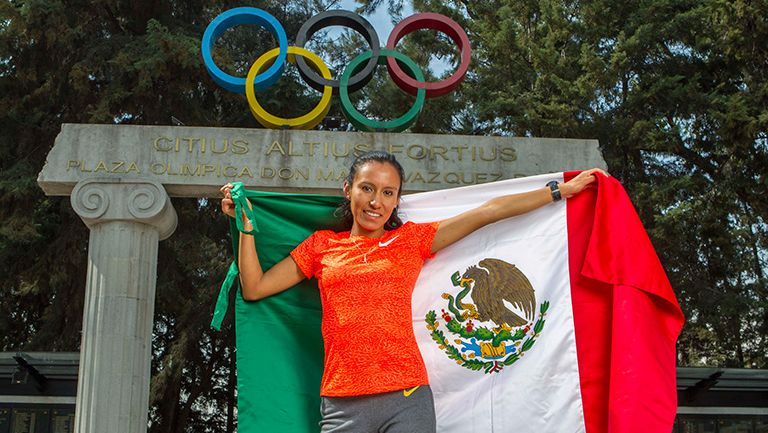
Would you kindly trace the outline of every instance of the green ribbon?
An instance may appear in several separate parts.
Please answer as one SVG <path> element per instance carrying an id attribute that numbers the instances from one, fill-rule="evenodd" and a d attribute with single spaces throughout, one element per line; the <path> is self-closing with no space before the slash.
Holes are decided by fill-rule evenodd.
<path id="1" fill-rule="evenodd" d="M 238 232 L 252 235 L 258 231 L 253 209 L 248 200 L 247 193 L 242 182 L 234 182 L 231 191 L 231 196 L 235 206 L 234 227 L 230 223 L 230 229 L 233 239 L 238 236 Z M 211 323 L 211 327 L 219 331 L 229 306 L 229 293 L 239 282 L 238 278 L 239 274 L 239 270 L 237 264 L 237 252 L 235 248 L 235 258 L 230 266 L 224 281 L 221 286 L 216 303 Z M 244 229 L 243 212 L 245 212 L 246 218 L 251 222 L 253 229 L 249 231 Z M 236 231 L 232 229 L 236 226 Z"/>
<path id="2" fill-rule="evenodd" d="M 213 316 L 210 326 L 218 331 L 221 331 L 221 325 L 228 308 L 228 300 L 231 287 L 233 287 L 236 280 L 239 274 L 239 270 L 237 266 L 236 260 L 231 263 L 225 279 L 222 285 L 217 299 Z"/>
<path id="3" fill-rule="evenodd" d="M 235 206 L 235 219 L 238 231 L 246 234 L 253 235 L 258 232 L 258 229 L 252 208 L 248 201 L 246 191 L 242 182 L 234 182 L 231 191 L 231 196 Z M 245 212 L 246 218 L 250 221 L 253 228 L 252 230 L 248 231 L 244 229 L 244 224 L 242 217 L 243 212 Z"/>

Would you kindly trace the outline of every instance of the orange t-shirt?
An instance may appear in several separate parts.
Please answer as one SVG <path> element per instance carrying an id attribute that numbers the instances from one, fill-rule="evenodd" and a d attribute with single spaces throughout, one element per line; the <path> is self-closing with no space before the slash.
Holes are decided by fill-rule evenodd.
<path id="1" fill-rule="evenodd" d="M 417 224 L 408 222 L 399 228 L 388 232 L 378 239 L 361 236 L 350 236 L 350 232 L 317 231 L 290 253 L 306 277 L 317 277 L 323 309 L 322 326 L 325 352 L 324 371 L 321 386 L 321 396 L 352 396 L 386 392 L 428 384 L 428 377 L 413 332 L 411 305 L 412 292 L 424 261 L 431 256 L 431 245 L 439 223 Z"/>

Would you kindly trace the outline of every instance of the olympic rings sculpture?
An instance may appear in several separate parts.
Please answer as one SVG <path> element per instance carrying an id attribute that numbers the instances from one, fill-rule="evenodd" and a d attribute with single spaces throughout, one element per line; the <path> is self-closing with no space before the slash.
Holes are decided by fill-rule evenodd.
<path id="1" fill-rule="evenodd" d="M 260 124 L 267 128 L 283 128 L 310 129 L 319 124 L 329 111 L 332 95 L 339 95 L 343 114 L 353 126 L 364 131 L 403 131 L 415 122 L 427 98 L 444 95 L 456 89 L 466 75 L 470 62 L 471 50 L 467 34 L 457 23 L 444 15 L 433 13 L 414 14 L 397 24 L 390 34 L 385 48 L 380 47 L 378 35 L 371 24 L 361 16 L 345 10 L 332 10 L 317 14 L 303 24 L 295 38 L 295 45 L 289 46 L 285 30 L 275 17 L 263 10 L 251 7 L 240 7 L 223 12 L 208 24 L 202 39 L 202 55 L 207 72 L 217 84 L 228 91 L 246 95 L 252 114 Z M 243 24 L 258 25 L 271 33 L 279 46 L 263 54 L 252 64 L 245 78 L 228 75 L 215 64 L 212 54 L 213 45 L 225 30 Z M 426 82 L 423 73 L 414 61 L 395 49 L 398 42 L 408 34 L 421 29 L 435 30 L 446 34 L 460 49 L 460 65 L 450 77 L 436 82 Z M 359 113 L 350 99 L 350 95 L 365 86 L 372 78 L 378 65 L 385 64 L 394 83 L 402 90 L 416 97 L 414 105 L 402 116 L 387 122 L 370 119 Z M 282 118 L 268 113 L 257 100 L 256 93 L 271 87 L 281 76 L 287 62 L 295 63 L 303 80 L 311 87 L 323 93 L 320 101 L 309 113 L 293 118 Z M 320 57 L 303 48 L 316 32 L 332 25 L 350 28 L 361 34 L 371 48 L 358 55 L 348 64 L 339 78 L 334 80 L 327 66 Z"/>

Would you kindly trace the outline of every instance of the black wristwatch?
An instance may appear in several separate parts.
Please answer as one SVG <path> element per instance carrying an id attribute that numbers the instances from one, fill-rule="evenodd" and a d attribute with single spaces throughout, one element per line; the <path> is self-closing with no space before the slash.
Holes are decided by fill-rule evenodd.
<path id="1" fill-rule="evenodd" d="M 559 184 L 556 180 L 552 180 L 545 185 L 550 188 L 553 201 L 560 201 L 562 198 L 561 193 L 559 189 Z"/>

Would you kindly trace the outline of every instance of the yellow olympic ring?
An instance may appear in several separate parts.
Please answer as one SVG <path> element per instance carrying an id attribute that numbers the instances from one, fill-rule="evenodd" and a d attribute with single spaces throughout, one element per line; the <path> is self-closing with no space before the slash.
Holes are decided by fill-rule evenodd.
<path id="1" fill-rule="evenodd" d="M 281 128 L 286 127 L 298 129 L 312 129 L 325 117 L 330 108 L 333 87 L 327 85 L 323 87 L 323 93 L 320 101 L 314 109 L 307 114 L 294 118 L 281 118 L 268 113 L 257 101 L 253 84 L 256 76 L 269 66 L 280 53 L 280 48 L 275 48 L 259 57 L 250 68 L 246 80 L 245 91 L 252 114 L 261 125 L 267 128 Z M 287 60 L 295 64 L 297 55 L 305 58 L 313 68 L 327 80 L 331 80 L 331 72 L 320 57 L 306 49 L 294 46 L 288 46 Z"/>

